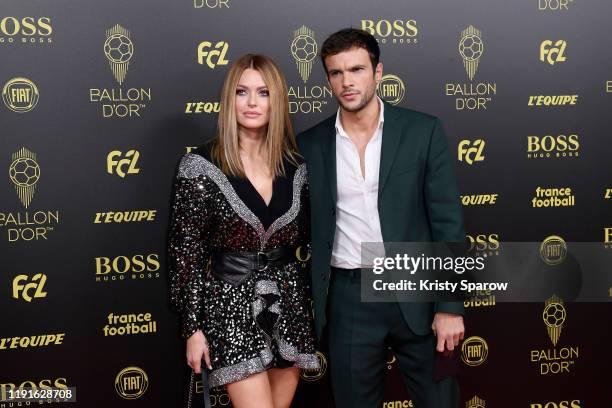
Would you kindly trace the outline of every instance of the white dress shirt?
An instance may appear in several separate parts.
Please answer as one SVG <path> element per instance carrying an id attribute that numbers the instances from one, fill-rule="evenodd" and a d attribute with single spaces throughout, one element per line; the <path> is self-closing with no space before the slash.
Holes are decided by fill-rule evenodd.
<path id="1" fill-rule="evenodd" d="M 335 122 L 336 136 L 336 164 L 337 184 L 336 227 L 331 259 L 331 266 L 348 269 L 357 268 L 371 265 L 371 260 L 362 262 L 361 242 L 382 242 L 382 236 L 378 208 L 379 168 L 380 164 L 384 116 L 384 105 L 378 96 L 380 110 L 378 124 L 373 135 L 366 146 L 364 158 L 365 178 L 361 174 L 359 154 L 356 146 L 342 127 L 339 108 Z M 372 255 L 364 254 L 364 259 L 369 259 Z"/>

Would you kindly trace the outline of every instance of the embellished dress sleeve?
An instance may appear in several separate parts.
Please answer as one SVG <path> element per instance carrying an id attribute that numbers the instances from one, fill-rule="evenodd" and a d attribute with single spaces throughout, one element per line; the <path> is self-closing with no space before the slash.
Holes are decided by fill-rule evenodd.
<path id="1" fill-rule="evenodd" d="M 304 180 L 299 184 L 300 188 L 300 213 L 298 217 L 298 245 L 300 248 L 300 254 L 299 258 L 301 262 L 301 267 L 304 277 L 304 285 L 311 298 L 310 291 L 311 259 L 311 213 L 310 196 L 306 164 L 301 164 L 297 172 L 296 177 L 300 177 Z"/>
<path id="2" fill-rule="evenodd" d="M 304 173 L 300 176 L 305 178 L 301 187 L 300 203 L 301 209 L 301 221 L 299 226 L 300 230 L 300 244 L 305 249 L 311 250 L 311 222 L 310 199 L 309 185 L 308 181 L 306 165 L 302 164 L 299 171 Z"/>
<path id="3" fill-rule="evenodd" d="M 167 252 L 170 295 L 170 303 L 173 310 L 181 314 L 181 335 L 185 340 L 202 327 L 204 316 L 202 316 L 202 301 L 204 282 L 207 266 L 210 256 L 210 225 L 211 213 L 209 196 L 210 190 L 208 177 L 203 172 L 194 170 L 194 154 L 186 154 L 181 159 L 177 173 L 173 183 L 173 193 L 171 201 Z"/>

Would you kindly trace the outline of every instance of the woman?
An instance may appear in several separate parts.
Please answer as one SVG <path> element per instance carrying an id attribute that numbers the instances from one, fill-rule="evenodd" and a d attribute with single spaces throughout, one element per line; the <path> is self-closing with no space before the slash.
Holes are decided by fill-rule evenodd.
<path id="1" fill-rule="evenodd" d="M 310 304 L 306 291 L 306 278 L 295 255 L 298 248 L 309 243 L 309 205 L 305 166 L 298 154 L 288 111 L 287 87 L 284 78 L 275 64 L 265 56 L 248 54 L 237 60 L 228 73 L 223 86 L 217 138 L 212 142 L 184 155 L 179 164 L 172 203 L 168 249 L 171 299 L 173 307 L 182 314 L 182 336 L 187 339 L 187 363 L 199 374 L 202 358 L 208 368 L 211 387 L 225 385 L 234 407 L 289 407 L 299 379 L 299 369 L 316 369 L 319 365 L 315 352 Z"/>

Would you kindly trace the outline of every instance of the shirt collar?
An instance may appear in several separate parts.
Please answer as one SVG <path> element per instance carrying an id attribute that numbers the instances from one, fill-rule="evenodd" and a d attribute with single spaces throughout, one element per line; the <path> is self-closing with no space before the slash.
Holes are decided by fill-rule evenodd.
<path id="1" fill-rule="evenodd" d="M 349 138 L 347 134 L 342 126 L 340 118 L 340 106 L 337 112 L 335 124 L 336 133 L 345 138 Z M 380 98 L 376 94 L 376 98 L 379 102 L 380 109 L 378 121 L 378 125 L 377 129 L 382 129 L 384 122 L 384 104 Z"/>

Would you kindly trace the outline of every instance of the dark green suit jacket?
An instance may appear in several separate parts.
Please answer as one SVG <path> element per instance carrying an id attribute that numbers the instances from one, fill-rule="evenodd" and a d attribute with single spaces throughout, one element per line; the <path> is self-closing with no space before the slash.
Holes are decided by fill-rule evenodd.
<path id="1" fill-rule="evenodd" d="M 378 208 L 383 242 L 462 242 L 466 240 L 460 201 L 454 170 L 454 163 L 448 149 L 445 134 L 440 120 L 433 116 L 415 111 L 397 107 L 385 103 L 378 195 Z M 311 269 L 316 335 L 320 338 L 326 323 L 327 296 L 330 279 L 330 264 L 334 237 L 337 194 L 335 124 L 336 114 L 297 136 L 301 153 L 306 159 L 310 189 L 312 254 Z M 417 334 L 424 335 L 430 333 L 433 316 L 436 311 L 463 314 L 463 304 L 459 302 L 415 303 L 400 302 L 400 308 L 407 324 Z"/>

